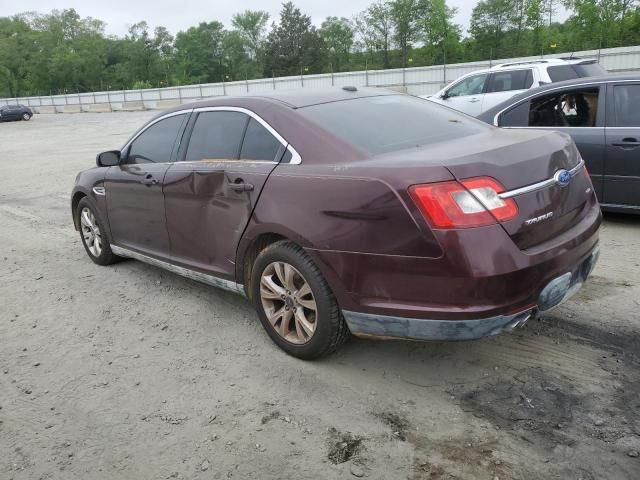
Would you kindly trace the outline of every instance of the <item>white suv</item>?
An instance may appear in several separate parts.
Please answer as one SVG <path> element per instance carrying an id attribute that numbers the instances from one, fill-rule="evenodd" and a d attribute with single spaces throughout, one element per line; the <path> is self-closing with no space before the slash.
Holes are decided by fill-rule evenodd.
<path id="1" fill-rule="evenodd" d="M 476 71 L 461 77 L 433 95 L 422 97 L 474 116 L 478 115 L 517 94 L 529 89 L 548 83 L 584 77 L 603 75 L 607 73 L 594 59 L 543 59 L 536 60 L 499 64 L 490 69 Z"/>

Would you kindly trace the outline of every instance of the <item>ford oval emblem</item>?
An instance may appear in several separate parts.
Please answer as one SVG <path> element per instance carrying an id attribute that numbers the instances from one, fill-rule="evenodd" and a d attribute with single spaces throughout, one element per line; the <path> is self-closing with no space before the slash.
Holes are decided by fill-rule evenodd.
<path id="1" fill-rule="evenodd" d="M 571 182 L 572 176 L 570 172 L 566 170 L 563 169 L 556 172 L 556 174 L 554 175 L 556 183 L 562 186 L 566 186 L 567 185 Z"/>

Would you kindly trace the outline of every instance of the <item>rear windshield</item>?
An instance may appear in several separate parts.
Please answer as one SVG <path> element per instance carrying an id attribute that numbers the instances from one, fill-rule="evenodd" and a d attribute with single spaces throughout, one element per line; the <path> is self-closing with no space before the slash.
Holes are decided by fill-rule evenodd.
<path id="1" fill-rule="evenodd" d="M 405 95 L 383 95 L 321 104 L 300 108 L 299 112 L 333 134 L 370 154 L 374 155 L 427 145 L 442 141 L 469 136 L 486 131 L 487 126 L 469 117 L 427 100 Z"/>
<path id="2" fill-rule="evenodd" d="M 606 75 L 607 71 L 597 63 L 588 63 L 584 64 L 576 64 L 552 66 L 548 67 L 547 71 L 552 82 L 556 82 L 584 77 L 599 76 Z"/>

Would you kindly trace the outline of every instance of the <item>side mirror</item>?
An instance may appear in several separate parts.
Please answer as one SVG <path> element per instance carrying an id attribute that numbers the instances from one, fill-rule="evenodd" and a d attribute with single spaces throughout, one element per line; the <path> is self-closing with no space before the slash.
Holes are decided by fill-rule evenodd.
<path id="1" fill-rule="evenodd" d="M 96 162 L 97 166 L 102 167 L 108 167 L 118 165 L 120 161 L 120 156 L 121 152 L 117 150 L 108 151 L 98 154 L 96 158 Z"/>
<path id="2" fill-rule="evenodd" d="M 445 100 L 449 98 L 450 98 L 450 96 L 447 91 L 446 91 L 442 93 L 440 97 L 441 99 Z"/>

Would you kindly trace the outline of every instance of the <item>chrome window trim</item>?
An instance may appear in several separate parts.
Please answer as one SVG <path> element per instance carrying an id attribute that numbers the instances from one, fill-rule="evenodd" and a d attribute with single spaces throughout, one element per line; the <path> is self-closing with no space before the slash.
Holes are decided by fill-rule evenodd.
<path id="1" fill-rule="evenodd" d="M 567 126 L 558 126 L 554 127 L 544 126 L 545 127 L 539 126 L 526 126 L 528 127 L 520 126 L 506 126 L 504 127 L 498 127 L 504 129 L 527 129 L 544 130 L 559 131 L 563 131 L 563 129 L 579 129 L 583 130 L 590 129 L 599 129 L 603 130 L 606 128 L 613 128 L 615 127 L 593 126 L 589 127 Z"/>
<path id="2" fill-rule="evenodd" d="M 557 172 L 553 177 L 530 185 L 509 191 L 503 192 L 498 195 L 501 199 L 506 199 L 514 197 L 520 195 L 540 190 L 549 187 L 558 183 L 556 178 Z M 580 170 L 585 166 L 584 160 L 581 159 L 579 163 L 569 171 L 572 178 L 577 175 Z"/>
<path id="3" fill-rule="evenodd" d="M 248 109 L 242 107 L 220 106 L 213 107 L 200 107 L 193 110 L 194 113 L 208 112 L 213 111 L 225 111 L 238 112 L 246 114 L 260 123 L 265 128 L 292 154 L 292 158 L 289 164 L 300 164 L 302 161 L 301 157 L 292 145 L 267 122 L 264 119 L 254 112 Z M 277 164 L 281 162 L 273 162 Z"/>
<path id="4" fill-rule="evenodd" d="M 146 255 L 126 248 L 115 245 L 111 245 L 112 252 L 118 256 L 130 258 L 167 270 L 193 280 L 236 293 L 243 296 L 246 296 L 243 285 L 236 282 L 214 276 L 175 265 L 165 261 L 155 258 Z"/>
<path id="5" fill-rule="evenodd" d="M 603 80 L 605 81 L 593 82 L 589 82 L 577 83 L 570 86 L 559 86 L 546 90 L 543 92 L 537 92 L 517 101 L 516 103 L 512 104 L 498 112 L 494 117 L 493 122 L 493 126 L 499 127 L 498 122 L 498 117 L 511 108 L 520 103 L 528 100 L 535 96 L 542 95 L 558 90 L 574 88 L 583 86 L 598 85 L 604 85 L 618 83 L 638 82 L 638 80 Z M 531 127 L 528 126 L 524 127 L 517 127 L 519 128 L 564 128 L 562 127 Z M 575 127 L 578 128 L 598 128 L 596 127 Z M 509 127 L 512 128 L 517 128 L 515 127 Z"/>

